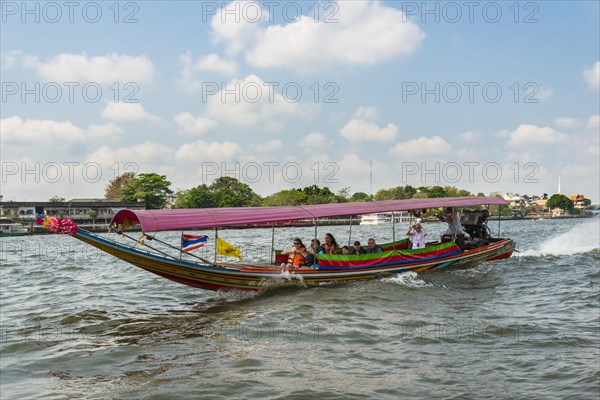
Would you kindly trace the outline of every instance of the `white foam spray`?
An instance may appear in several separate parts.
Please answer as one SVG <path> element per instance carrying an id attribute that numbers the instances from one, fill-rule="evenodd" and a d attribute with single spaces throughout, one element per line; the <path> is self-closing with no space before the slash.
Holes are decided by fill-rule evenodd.
<path id="1" fill-rule="evenodd" d="M 539 252 L 536 253 L 541 256 L 550 255 L 570 255 L 589 252 L 600 249 L 600 219 L 596 218 L 591 221 L 579 224 L 566 232 L 547 240 L 539 245 Z"/>
<path id="2" fill-rule="evenodd" d="M 417 273 L 413 271 L 409 271 L 404 273 L 400 273 L 390 278 L 383 278 L 382 281 L 400 284 L 404 286 L 413 288 L 428 287 L 432 287 L 433 285 L 428 283 L 423 280 L 419 278 Z"/>

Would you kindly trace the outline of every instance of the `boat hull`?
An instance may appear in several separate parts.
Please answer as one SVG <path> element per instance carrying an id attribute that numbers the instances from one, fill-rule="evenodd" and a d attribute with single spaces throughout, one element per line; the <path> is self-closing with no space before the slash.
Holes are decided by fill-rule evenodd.
<path id="1" fill-rule="evenodd" d="M 438 258 L 371 267 L 346 269 L 342 268 L 328 271 L 310 269 L 293 271 L 293 273 L 283 272 L 278 267 L 266 264 L 248 265 L 221 263 L 213 264 L 201 264 L 182 260 L 178 260 L 130 248 L 90 233 L 84 230 L 80 230 L 75 234 L 76 238 L 124 261 L 167 279 L 190 286 L 210 290 L 237 290 L 260 291 L 278 287 L 295 286 L 313 286 L 369 280 L 409 271 L 424 271 L 452 267 L 464 267 L 484 261 L 509 257 L 514 248 L 514 242 L 509 239 L 503 239 L 482 248 Z"/>
<path id="2" fill-rule="evenodd" d="M 4 233 L 3 231 L 1 234 L 0 232 L 0 237 L 11 237 L 22 236 L 26 236 L 30 234 L 27 232 L 6 233 Z"/>

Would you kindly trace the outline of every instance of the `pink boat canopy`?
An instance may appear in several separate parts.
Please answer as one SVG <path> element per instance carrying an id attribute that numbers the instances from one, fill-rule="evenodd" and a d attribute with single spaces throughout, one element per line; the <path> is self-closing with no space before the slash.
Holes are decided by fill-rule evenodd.
<path id="1" fill-rule="evenodd" d="M 327 217 L 347 216 L 386 212 L 417 210 L 450 207 L 463 207 L 483 205 L 508 205 L 507 201 L 498 197 L 452 197 L 448 198 L 435 198 L 395 200 L 353 203 L 343 203 L 299 206 L 246 207 L 226 208 L 182 209 L 158 210 L 121 210 L 112 218 L 112 224 L 120 225 L 125 228 L 139 224 L 142 231 L 149 232 L 209 228 L 217 228 L 296 220 L 312 220 Z"/>

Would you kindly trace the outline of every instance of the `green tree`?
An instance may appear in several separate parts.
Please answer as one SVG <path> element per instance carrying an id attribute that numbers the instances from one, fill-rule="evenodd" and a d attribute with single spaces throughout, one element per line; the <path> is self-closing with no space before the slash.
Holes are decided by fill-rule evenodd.
<path id="1" fill-rule="evenodd" d="M 215 194 L 205 183 L 194 188 L 184 191 L 178 192 L 174 207 L 177 208 L 210 208 L 217 207 L 217 198 Z"/>
<path id="2" fill-rule="evenodd" d="M 366 193 L 362 192 L 357 192 L 353 194 L 350 199 L 351 202 L 365 202 L 372 201 L 372 199 L 370 195 Z"/>
<path id="3" fill-rule="evenodd" d="M 446 197 L 446 192 L 443 187 L 439 186 L 435 186 L 431 187 L 419 187 L 419 191 L 421 192 L 425 192 L 426 193 L 428 198 L 437 198 Z"/>
<path id="4" fill-rule="evenodd" d="M 128 186 L 135 177 L 135 172 L 125 172 L 114 179 L 110 181 L 105 190 L 105 199 L 117 201 L 122 197 L 122 192 L 125 187 Z"/>
<path id="5" fill-rule="evenodd" d="M 306 204 L 306 195 L 302 191 L 295 189 L 291 189 L 289 190 L 283 190 L 275 193 L 267 197 L 262 201 L 262 205 L 267 206 L 294 206 L 299 205 Z"/>
<path id="6" fill-rule="evenodd" d="M 97 218 L 98 214 L 97 210 L 90 210 L 88 213 L 89 217 L 92 219 L 92 223 L 95 223 L 95 219 Z"/>
<path id="7" fill-rule="evenodd" d="M 408 199 L 412 198 L 417 193 L 417 189 L 409 185 L 405 186 L 406 187 L 399 186 L 387 189 L 381 189 L 376 192 L 373 198 L 378 201 L 385 200 L 391 200 Z"/>
<path id="8" fill-rule="evenodd" d="M 233 207 L 252 206 L 259 205 L 261 200 L 260 196 L 253 191 L 248 184 L 240 182 L 236 179 L 228 176 L 223 176 L 215 180 L 209 188 L 213 193 L 215 195 L 218 207 Z"/>
<path id="9" fill-rule="evenodd" d="M 58 196 L 59 195 L 55 195 L 49 199 L 49 202 L 56 203 L 64 202 L 65 200 L 66 199 Z"/>
<path id="10" fill-rule="evenodd" d="M 299 190 L 304 193 L 306 197 L 305 204 L 327 204 L 336 202 L 335 194 L 327 187 L 321 188 L 316 185 L 313 185 Z"/>
<path id="11" fill-rule="evenodd" d="M 395 189 L 391 188 L 389 189 L 379 189 L 374 195 L 374 200 L 376 201 L 391 200 L 396 199 L 396 194 Z"/>
<path id="12" fill-rule="evenodd" d="M 166 202 L 166 195 L 174 193 L 168 187 L 172 184 L 167 180 L 165 175 L 159 175 L 155 173 L 143 173 L 131 180 L 129 184 L 122 189 L 121 201 L 135 201 L 142 198 L 145 202 L 148 209 L 162 209 Z"/>
<path id="13" fill-rule="evenodd" d="M 443 188 L 445 196 L 443 197 L 465 197 L 472 196 L 472 195 L 469 191 L 462 189 L 457 188 L 453 186 L 446 186 Z"/>
<path id="14" fill-rule="evenodd" d="M 349 201 L 350 199 L 350 187 L 347 187 L 340 189 L 336 195 L 335 193 L 335 202 L 338 203 L 344 203 Z"/>
<path id="15" fill-rule="evenodd" d="M 551 210 L 557 207 L 566 211 L 571 212 L 573 211 L 574 207 L 573 201 L 567 197 L 561 194 L 554 194 L 548 199 L 546 203 L 546 207 Z"/>
<path id="16" fill-rule="evenodd" d="M 404 198 L 407 199 L 413 198 L 413 196 L 417 193 L 417 189 L 409 185 L 405 185 L 407 186 L 404 186 Z"/>

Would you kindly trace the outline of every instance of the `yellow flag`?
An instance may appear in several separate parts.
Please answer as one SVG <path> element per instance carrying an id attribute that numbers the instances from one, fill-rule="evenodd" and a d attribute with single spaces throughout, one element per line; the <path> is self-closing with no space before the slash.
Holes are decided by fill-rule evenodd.
<path id="1" fill-rule="evenodd" d="M 222 255 L 234 257 L 238 258 L 240 261 L 244 258 L 241 255 L 241 250 L 230 244 L 224 240 L 219 237 L 217 237 L 217 254 Z"/>

